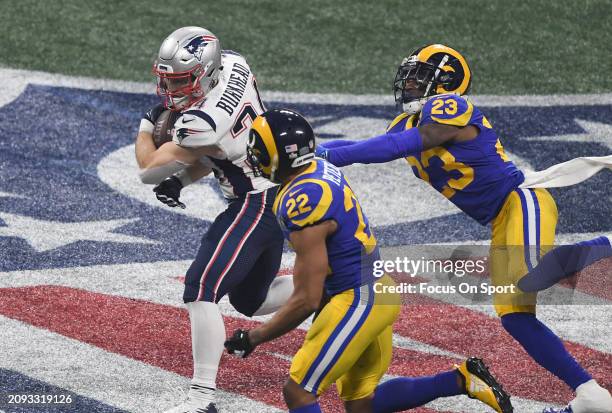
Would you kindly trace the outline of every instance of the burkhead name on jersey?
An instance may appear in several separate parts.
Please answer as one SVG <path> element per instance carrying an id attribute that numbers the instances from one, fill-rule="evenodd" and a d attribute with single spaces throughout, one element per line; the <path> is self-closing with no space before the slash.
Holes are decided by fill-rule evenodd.
<path id="1" fill-rule="evenodd" d="M 218 83 L 203 100 L 184 110 L 175 124 L 173 140 L 178 146 L 189 147 L 214 146 L 219 150 L 215 155 L 202 158 L 201 162 L 213 168 L 225 197 L 230 199 L 238 197 L 248 192 L 258 192 L 275 185 L 266 179 L 254 176 L 251 168 L 246 161 L 246 149 L 250 125 L 255 118 L 265 110 L 258 91 L 255 79 L 246 61 L 242 56 L 230 51 L 224 51 L 222 58 L 222 67 Z"/>

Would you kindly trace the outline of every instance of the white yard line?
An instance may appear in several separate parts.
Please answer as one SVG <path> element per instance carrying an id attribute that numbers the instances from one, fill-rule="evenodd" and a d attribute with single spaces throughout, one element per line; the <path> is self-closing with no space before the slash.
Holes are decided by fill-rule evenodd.
<path id="1" fill-rule="evenodd" d="M 58 285 L 83 289 L 94 292 L 144 300 L 174 307 L 184 307 L 181 300 L 183 287 L 176 277 L 184 274 L 191 261 L 165 261 L 153 263 L 139 263 L 33 270 L 24 270 L 9 272 L 0 272 L 0 288 L 4 288 L 43 285 Z M 599 334 L 593 329 L 601 329 L 612 321 L 612 316 L 609 305 L 543 305 L 538 308 L 538 314 L 548 325 L 563 338 L 607 353 L 612 353 L 612 343 L 603 334 Z M 427 353 L 445 355 L 451 357 L 463 357 L 424 343 L 414 349 Z M 246 318 L 232 307 L 225 297 L 220 303 L 222 313 L 228 316 Z M 464 302 L 464 307 L 495 317 L 495 313 L 492 305 L 472 305 Z M 397 347 L 408 348 L 414 340 L 396 334 L 394 340 Z M 447 302 L 458 305 L 455 295 L 451 297 L 439 296 L 435 297 Z M 283 268 L 289 265 L 291 254 L 286 254 L 283 260 Z M 264 321 L 269 317 L 254 317 L 255 320 Z M 557 291 L 565 291 L 566 287 L 556 286 Z M 300 328 L 306 329 L 310 326 L 306 321 Z M 587 296 L 583 293 L 575 292 L 575 294 Z"/>
<path id="2" fill-rule="evenodd" d="M 133 413 L 147 413 L 163 411 L 182 401 L 183 396 L 180 389 L 187 389 L 190 380 L 182 376 L 118 354 L 111 353 L 97 347 L 42 329 L 8 318 L 0 316 L 0 348 L 2 348 L 2 367 L 16 371 L 35 379 L 50 383 L 81 395 Z M 217 407 L 224 412 L 248 413 L 257 412 L 280 412 L 280 410 L 238 394 L 219 391 Z M 46 367 L 32 363 L 33 342 L 37 351 L 42 351 L 48 355 L 49 362 Z"/>
<path id="3" fill-rule="evenodd" d="M 19 96 L 27 84 L 35 84 L 97 90 L 104 90 L 121 92 L 155 94 L 155 85 L 153 79 L 149 82 L 137 82 L 64 75 L 44 72 L 5 68 L 0 68 L 0 78 L 8 89 L 0 97 L 0 107 Z M 475 95 L 470 97 L 477 105 L 495 107 L 522 106 L 538 107 L 560 105 L 612 105 L 612 92 L 604 94 L 580 94 L 572 95 L 568 94 L 546 95 Z M 369 94 L 364 95 L 348 94 L 307 93 L 295 92 L 268 91 L 262 93 L 264 100 L 269 101 L 278 101 L 288 103 L 306 103 L 352 105 L 381 105 L 394 106 L 392 94 L 387 95 Z"/>

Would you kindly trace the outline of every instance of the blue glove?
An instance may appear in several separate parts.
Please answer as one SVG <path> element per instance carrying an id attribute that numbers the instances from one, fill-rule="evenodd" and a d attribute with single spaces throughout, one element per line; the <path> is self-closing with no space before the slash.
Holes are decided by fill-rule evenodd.
<path id="1" fill-rule="evenodd" d="M 327 159 L 328 150 L 323 145 L 319 144 L 315 147 L 315 156 L 320 158 Z"/>
<path id="2" fill-rule="evenodd" d="M 329 150 L 339 147 L 352 145 L 356 143 L 356 141 L 344 140 L 340 140 L 325 141 L 324 145 L 320 143 L 316 145 L 315 150 L 315 156 L 328 160 L 329 160 Z"/>

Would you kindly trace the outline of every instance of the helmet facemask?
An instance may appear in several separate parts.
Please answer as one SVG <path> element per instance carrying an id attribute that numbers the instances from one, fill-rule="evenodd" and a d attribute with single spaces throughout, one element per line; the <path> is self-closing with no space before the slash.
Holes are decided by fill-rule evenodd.
<path id="1" fill-rule="evenodd" d="M 163 105 L 168 109 L 175 111 L 180 111 L 196 103 L 204 98 L 206 93 L 216 84 L 216 74 L 213 69 L 209 75 L 206 75 L 206 70 L 200 65 L 195 66 L 192 70 L 176 73 L 165 71 L 168 68 L 162 64 L 155 64 L 153 70 L 154 73 L 157 78 L 157 94 L 162 100 Z"/>
<path id="2" fill-rule="evenodd" d="M 448 72 L 441 68 L 446 64 L 446 59 L 443 59 L 438 67 L 428 62 L 419 61 L 417 55 L 413 55 L 404 59 L 400 65 L 396 74 L 393 87 L 395 100 L 398 111 L 405 112 L 411 115 L 419 113 L 422 107 L 428 98 L 437 94 L 440 86 L 444 87 L 452 82 L 452 72 Z M 413 82 L 416 87 L 407 88 L 409 82 Z"/>
<path id="3" fill-rule="evenodd" d="M 260 162 L 258 157 L 255 153 L 255 150 L 249 145 L 247 145 L 247 161 L 252 170 L 255 177 L 265 177 L 263 171 L 261 167 L 261 162 Z"/>
<path id="4" fill-rule="evenodd" d="M 258 135 L 257 131 L 252 129 L 249 133 L 249 138 L 247 144 L 247 161 L 251 168 L 255 177 L 263 177 L 270 180 L 273 180 L 275 173 L 275 169 L 273 166 L 267 150 L 266 150 L 262 140 Z M 268 164 L 268 167 L 264 166 Z"/>

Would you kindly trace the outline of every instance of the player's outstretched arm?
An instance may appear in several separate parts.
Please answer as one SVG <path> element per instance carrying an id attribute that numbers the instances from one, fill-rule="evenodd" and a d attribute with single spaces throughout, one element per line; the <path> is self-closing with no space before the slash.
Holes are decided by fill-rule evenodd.
<path id="1" fill-rule="evenodd" d="M 317 143 L 317 148 L 326 149 L 335 148 L 349 145 L 353 145 L 358 143 L 358 141 L 345 140 L 341 139 L 337 139 L 337 140 L 326 141 Z M 315 152 L 316 154 L 316 149 Z"/>
<path id="2" fill-rule="evenodd" d="M 421 151 L 429 149 L 455 139 L 461 139 L 464 135 L 478 133 L 470 129 L 438 124 L 429 124 L 416 128 L 412 128 L 401 132 L 389 133 L 351 144 L 330 147 L 326 144 L 322 144 L 322 149 L 317 154 L 333 164 L 340 167 L 358 163 L 368 164 L 373 163 L 384 163 L 409 156 L 418 156 Z"/>

